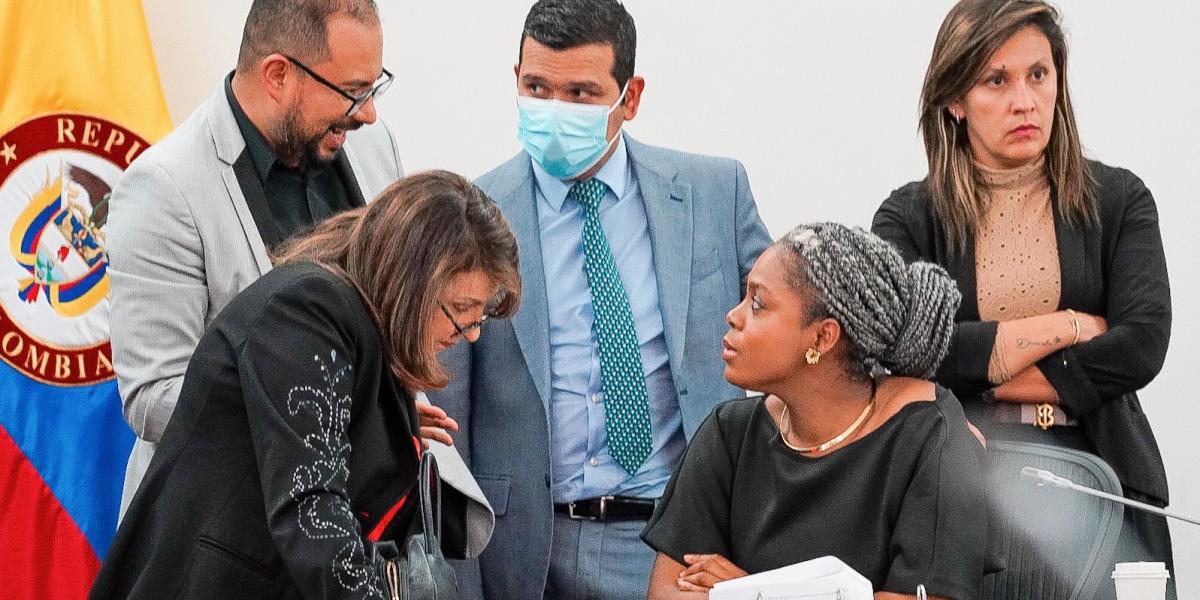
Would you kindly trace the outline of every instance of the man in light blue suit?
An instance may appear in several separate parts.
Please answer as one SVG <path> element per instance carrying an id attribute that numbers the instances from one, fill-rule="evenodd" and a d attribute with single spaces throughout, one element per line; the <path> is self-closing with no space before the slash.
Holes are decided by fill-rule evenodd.
<path id="1" fill-rule="evenodd" d="M 464 588 L 491 599 L 644 597 L 654 554 L 638 536 L 684 452 L 689 438 L 716 403 L 743 394 L 724 380 L 721 339 L 726 311 L 739 301 L 746 273 L 770 240 L 755 206 L 743 166 L 736 161 L 688 154 L 645 145 L 620 132 L 623 123 L 636 117 L 645 81 L 633 74 L 636 37 L 633 20 L 617 0 L 540 0 L 527 15 L 516 74 L 522 152 L 476 182 L 500 206 L 520 242 L 524 304 L 512 320 L 488 322 L 479 343 L 450 350 L 442 357 L 456 373 L 449 388 L 430 396 L 462 425 L 455 441 L 496 512 L 495 534 L 477 564 L 460 565 Z"/>

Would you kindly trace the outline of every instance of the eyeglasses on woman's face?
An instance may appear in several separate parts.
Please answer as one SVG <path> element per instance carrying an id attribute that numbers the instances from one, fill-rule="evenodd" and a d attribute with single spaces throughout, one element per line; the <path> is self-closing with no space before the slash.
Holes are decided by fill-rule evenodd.
<path id="1" fill-rule="evenodd" d="M 465 337 L 471 332 L 479 330 L 489 318 L 489 315 L 485 312 L 479 320 L 462 325 L 457 320 L 449 309 L 443 303 L 439 302 L 439 306 L 444 314 L 448 318 L 455 329 L 457 335 Z"/>

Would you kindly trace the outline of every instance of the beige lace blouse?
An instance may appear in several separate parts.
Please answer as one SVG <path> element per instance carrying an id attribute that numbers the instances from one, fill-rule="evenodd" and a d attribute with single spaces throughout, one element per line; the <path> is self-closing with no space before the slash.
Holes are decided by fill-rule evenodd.
<path id="1" fill-rule="evenodd" d="M 1034 164 L 1010 170 L 996 170 L 977 165 L 983 173 L 986 183 L 984 216 L 976 235 L 976 267 L 978 307 L 982 320 L 1007 321 L 1056 311 L 1060 296 L 1060 269 L 1049 184 L 1043 159 Z"/>

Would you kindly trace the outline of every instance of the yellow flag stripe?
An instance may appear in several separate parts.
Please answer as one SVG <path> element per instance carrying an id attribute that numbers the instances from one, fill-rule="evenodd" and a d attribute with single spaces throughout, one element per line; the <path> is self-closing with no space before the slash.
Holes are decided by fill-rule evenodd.
<path id="1" fill-rule="evenodd" d="M 0 135 L 32 117 L 48 113 L 75 112 L 100 116 L 124 126 L 153 143 L 170 131 L 171 125 L 140 0 L 14 0 L 0 2 L 0 105 Z"/>

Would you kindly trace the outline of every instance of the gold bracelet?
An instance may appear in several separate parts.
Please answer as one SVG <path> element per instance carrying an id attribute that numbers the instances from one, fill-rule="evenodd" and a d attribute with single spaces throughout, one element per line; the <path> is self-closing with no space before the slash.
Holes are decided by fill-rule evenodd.
<path id="1" fill-rule="evenodd" d="M 1069 346 L 1073 346 L 1078 343 L 1080 335 L 1080 327 L 1077 314 L 1075 310 L 1069 308 L 1065 310 L 1069 314 L 1074 330 L 1074 338 Z"/>

